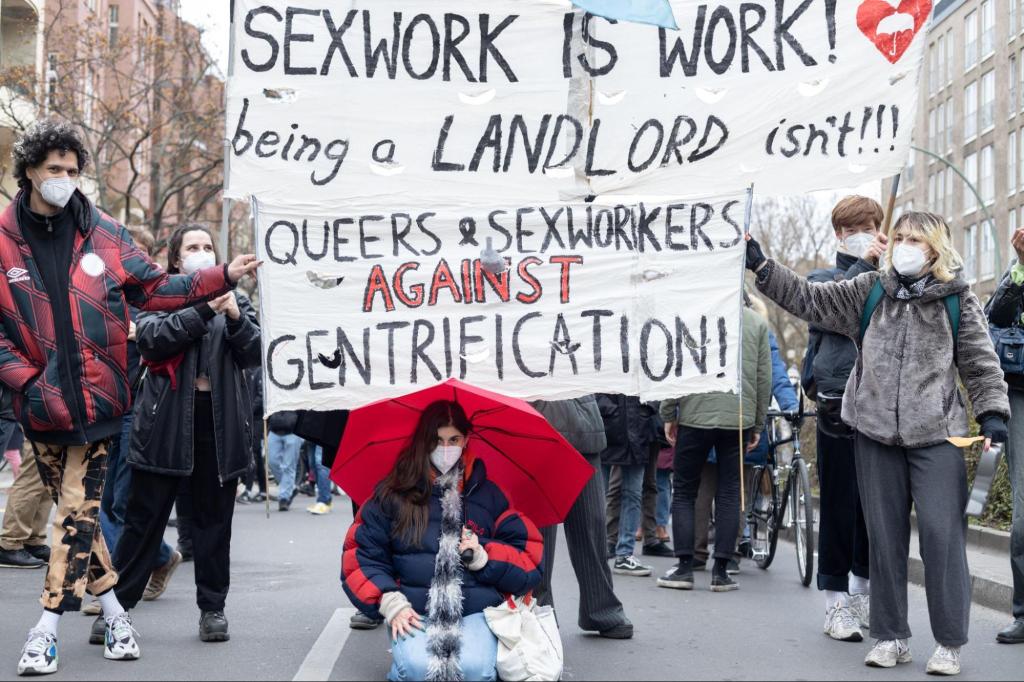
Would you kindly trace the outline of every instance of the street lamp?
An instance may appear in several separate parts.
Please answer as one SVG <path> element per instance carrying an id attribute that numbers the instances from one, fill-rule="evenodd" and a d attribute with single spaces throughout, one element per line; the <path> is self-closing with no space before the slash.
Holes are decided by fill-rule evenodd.
<path id="1" fill-rule="evenodd" d="M 1000 240 L 996 232 L 996 223 L 984 199 L 976 187 L 956 165 L 940 155 L 923 148 L 911 145 L 912 149 L 940 162 L 950 169 L 960 177 L 976 198 L 986 218 L 995 250 L 996 260 L 996 273 L 1003 273 Z"/>

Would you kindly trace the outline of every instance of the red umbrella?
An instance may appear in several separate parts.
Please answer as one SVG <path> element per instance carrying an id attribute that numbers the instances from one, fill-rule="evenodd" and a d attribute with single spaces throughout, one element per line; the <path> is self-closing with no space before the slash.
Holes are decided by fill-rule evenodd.
<path id="1" fill-rule="evenodd" d="M 381 401 L 353 411 L 350 415 L 330 477 L 358 504 L 363 504 L 371 497 L 377 485 L 392 469 L 402 449 L 408 444 L 423 410 L 437 401 L 455 402 L 463 407 L 473 427 L 466 450 L 486 463 L 488 477 L 502 487 L 511 498 L 510 502 L 539 527 L 560 523 L 594 472 L 593 467 L 529 404 L 451 379 L 443 384 L 402 397 Z"/>

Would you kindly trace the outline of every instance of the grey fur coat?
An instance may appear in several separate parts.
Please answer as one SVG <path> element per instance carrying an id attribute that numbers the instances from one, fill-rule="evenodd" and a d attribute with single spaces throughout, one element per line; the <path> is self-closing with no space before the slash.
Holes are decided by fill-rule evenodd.
<path id="1" fill-rule="evenodd" d="M 758 274 L 758 288 L 787 311 L 823 329 L 857 340 L 869 292 L 880 277 L 886 293 L 865 335 L 857 364 L 848 381 L 841 414 L 847 425 L 870 438 L 887 445 L 922 447 L 938 444 L 949 437 L 968 436 L 968 410 L 957 380 L 961 378 L 976 416 L 995 415 L 1008 419 L 1009 409 L 1006 384 L 988 332 L 986 319 L 979 301 L 961 277 L 946 283 L 930 280 L 921 298 L 897 300 L 898 280 L 894 272 L 869 273 L 847 281 L 811 284 L 775 261 L 769 261 Z M 942 299 L 952 294 L 960 294 L 962 309 L 956 359 L 954 358 L 952 328 Z"/>

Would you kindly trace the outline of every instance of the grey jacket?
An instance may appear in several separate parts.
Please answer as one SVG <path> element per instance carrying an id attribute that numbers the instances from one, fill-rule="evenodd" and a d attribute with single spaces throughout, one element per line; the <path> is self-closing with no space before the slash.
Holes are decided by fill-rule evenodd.
<path id="1" fill-rule="evenodd" d="M 531 404 L 576 450 L 583 454 L 596 455 L 608 448 L 603 419 L 596 398 L 591 395 L 578 399 L 554 401 L 538 401 Z"/>
<path id="2" fill-rule="evenodd" d="M 825 330 L 858 340 L 867 297 L 880 277 L 886 294 L 868 327 L 854 372 L 850 375 L 843 401 L 842 419 L 849 427 L 882 444 L 909 447 L 923 447 L 937 444 L 951 437 L 968 436 L 968 411 L 957 379 L 962 379 L 976 416 L 995 415 L 1008 419 L 1009 406 L 1003 374 L 989 336 L 986 319 L 979 302 L 961 276 L 947 283 L 930 280 L 922 297 L 906 301 L 895 298 L 900 285 L 894 272 L 868 273 L 851 280 L 829 283 L 810 283 L 771 259 L 758 274 L 758 288 L 785 310 Z M 952 328 L 942 300 L 951 294 L 960 294 L 962 314 L 955 361 Z"/>

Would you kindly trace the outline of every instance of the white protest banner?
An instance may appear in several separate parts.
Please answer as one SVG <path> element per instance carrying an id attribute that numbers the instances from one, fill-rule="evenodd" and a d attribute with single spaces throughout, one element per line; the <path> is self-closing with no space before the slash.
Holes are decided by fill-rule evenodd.
<path id="1" fill-rule="evenodd" d="M 504 394 L 527 399 L 576 397 L 596 392 L 627 393 L 649 400 L 736 388 L 737 378 L 742 227 L 747 197 L 740 195 L 705 200 L 627 205 L 573 204 L 522 204 L 486 207 L 468 203 L 425 209 L 412 200 L 396 199 L 386 210 L 375 204 L 309 211 L 258 203 L 256 219 L 259 255 L 266 263 L 260 272 L 268 413 L 293 409 L 347 409 L 433 385 L 450 376 Z M 481 249 L 489 239 L 508 264 L 507 271 L 497 276 L 482 268 Z"/>
<path id="2" fill-rule="evenodd" d="M 855 185 L 899 172 L 907 156 L 931 0 L 725 0 L 715 3 L 675 0 L 679 32 L 585 16 L 561 0 L 352 0 L 341 7 L 333 0 L 238 0 L 235 4 L 235 72 L 229 85 L 227 132 L 230 143 L 229 193 L 310 208 L 329 202 L 403 196 L 441 203 L 462 199 L 548 202 L 594 194 L 708 196 L 754 184 L 760 193 L 796 193 Z"/>

